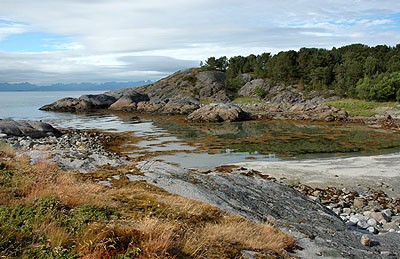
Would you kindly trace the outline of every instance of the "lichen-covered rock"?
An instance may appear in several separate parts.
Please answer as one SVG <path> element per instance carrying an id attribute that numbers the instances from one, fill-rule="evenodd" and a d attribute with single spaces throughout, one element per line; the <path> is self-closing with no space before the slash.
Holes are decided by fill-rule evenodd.
<path id="1" fill-rule="evenodd" d="M 49 124 L 43 122 L 33 121 L 22 120 L 18 121 L 12 120 L 0 120 L 0 134 L 4 134 L 8 136 L 28 136 L 32 138 L 37 138 L 49 136 L 61 136 L 62 134 L 61 132 L 53 127 Z"/>
<path id="2" fill-rule="evenodd" d="M 241 108 L 235 105 L 225 104 L 210 104 L 202 107 L 187 116 L 186 121 L 191 122 L 213 122 L 236 121 L 241 121 L 250 119 L 248 113 L 244 112 Z"/>

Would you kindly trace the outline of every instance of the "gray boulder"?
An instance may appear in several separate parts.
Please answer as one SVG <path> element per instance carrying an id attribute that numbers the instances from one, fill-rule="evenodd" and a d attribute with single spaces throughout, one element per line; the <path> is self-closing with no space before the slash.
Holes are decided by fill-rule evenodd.
<path id="1" fill-rule="evenodd" d="M 270 87 L 270 83 L 268 79 L 257 79 L 247 82 L 243 87 L 242 86 L 238 92 L 239 95 L 246 96 L 258 96 L 257 93 L 258 88 L 261 89 L 266 95 L 268 92 Z"/>
<path id="2" fill-rule="evenodd" d="M 84 95 L 80 97 L 79 98 L 78 100 L 88 103 L 88 107 L 91 109 L 102 109 L 107 108 L 117 100 L 115 97 L 103 94 L 98 94 L 96 95 Z"/>
<path id="3" fill-rule="evenodd" d="M 239 107 L 235 105 L 225 104 L 210 104 L 202 107 L 189 114 L 185 120 L 189 122 L 221 122 L 228 121 L 226 122 L 235 121 L 241 121 L 249 119 L 249 115 L 245 112 Z"/>
<path id="4" fill-rule="evenodd" d="M 41 106 L 40 110 L 55 111 L 66 111 L 70 112 L 82 110 L 101 109 L 105 109 L 109 107 L 113 103 L 118 99 L 111 96 L 103 94 L 97 95 L 84 95 L 78 98 L 64 98 L 53 103 L 42 107 Z"/>
<path id="5" fill-rule="evenodd" d="M 214 71 L 202 71 L 204 72 L 200 72 L 197 76 L 197 79 L 201 82 L 207 84 L 217 83 L 221 83 L 223 84 L 226 78 L 225 74 L 224 72 Z"/>
<path id="6" fill-rule="evenodd" d="M 0 120 L 0 134 L 4 134 L 8 136 L 28 136 L 32 138 L 39 138 L 49 136 L 54 136 L 58 137 L 62 135 L 60 131 L 54 128 L 49 124 L 43 122 L 33 121 L 22 120 L 18 121 L 12 120 Z"/>

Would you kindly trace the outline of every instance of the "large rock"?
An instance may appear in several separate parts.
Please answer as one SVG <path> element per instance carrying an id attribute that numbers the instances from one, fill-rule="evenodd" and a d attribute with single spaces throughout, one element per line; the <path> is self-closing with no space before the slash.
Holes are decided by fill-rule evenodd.
<path id="1" fill-rule="evenodd" d="M 136 103 L 143 101 L 148 101 L 149 97 L 147 95 L 135 90 L 131 88 L 126 88 L 107 92 L 103 94 L 89 95 L 84 95 L 78 98 L 65 98 L 48 105 L 46 105 L 40 108 L 41 110 L 62 111 L 68 111 L 68 112 L 89 110 L 98 109 L 124 110 L 129 111 L 135 110 L 136 106 Z"/>
<path id="2" fill-rule="evenodd" d="M 135 111 L 137 106 L 137 103 L 150 100 L 147 94 L 144 94 L 139 92 L 132 89 L 118 89 L 120 90 L 110 91 L 105 94 L 110 95 L 118 99 L 118 100 L 110 105 L 109 110 L 114 110 Z"/>
<path id="3" fill-rule="evenodd" d="M 131 111 L 135 111 L 137 106 L 137 103 L 135 102 L 130 98 L 126 96 L 123 96 L 115 102 L 108 108 L 111 110 L 118 110 Z"/>
<path id="4" fill-rule="evenodd" d="M 117 100 L 116 98 L 108 95 L 102 94 L 97 95 L 84 95 L 78 98 L 64 98 L 53 103 L 42 107 L 41 106 L 40 110 L 55 111 L 70 111 L 68 112 L 79 111 L 97 109 L 106 109 Z"/>
<path id="5" fill-rule="evenodd" d="M 249 115 L 245 112 L 239 107 L 235 105 L 225 104 L 210 104 L 202 107 L 187 116 L 186 121 L 191 122 L 212 122 L 235 121 L 241 121 L 249 119 Z"/>
<path id="6" fill-rule="evenodd" d="M 223 84 L 226 78 L 225 74 L 224 72 L 214 71 L 202 71 L 204 72 L 200 72 L 197 76 L 197 79 L 201 82 L 206 84 L 219 83 Z"/>
<path id="7" fill-rule="evenodd" d="M 0 120 L 0 134 L 4 134 L 8 136 L 28 136 L 32 138 L 39 138 L 49 136 L 61 136 L 62 134 L 60 131 L 54 128 L 49 124 L 43 122 L 22 120 L 18 121 L 12 120 Z"/>
<path id="8" fill-rule="evenodd" d="M 71 111 L 75 111 L 80 102 L 78 99 L 74 98 L 67 97 L 56 101 L 48 105 L 45 105 L 40 108 L 40 110 L 53 111 L 66 111 L 64 112 Z"/>
<path id="9" fill-rule="evenodd" d="M 102 94 L 99 94 L 95 95 L 84 95 L 80 97 L 79 98 L 80 101 L 83 101 L 89 104 L 90 109 L 102 109 L 107 108 L 117 100 L 115 97 L 108 95 Z"/>
<path id="10" fill-rule="evenodd" d="M 262 91 L 264 95 L 268 93 L 270 85 L 270 83 L 268 79 L 256 79 L 249 82 L 247 82 L 243 87 L 242 86 L 238 92 L 239 95 L 246 96 L 257 96 L 261 95 L 257 92 L 259 91 Z"/>

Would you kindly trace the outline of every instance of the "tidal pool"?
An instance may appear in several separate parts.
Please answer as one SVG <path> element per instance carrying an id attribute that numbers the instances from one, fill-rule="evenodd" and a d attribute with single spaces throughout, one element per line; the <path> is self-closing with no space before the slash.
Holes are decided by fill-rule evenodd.
<path id="1" fill-rule="evenodd" d="M 344 156 L 360 156 L 400 152 L 400 134 L 389 131 L 376 129 L 363 125 L 341 124 L 331 124 L 283 121 L 253 121 L 237 123 L 197 124 L 184 123 L 184 116 L 160 116 L 144 114 L 113 113 L 100 111 L 87 114 L 83 113 L 65 113 L 38 111 L 39 107 L 66 96 L 66 93 L 33 93 L 32 98 L 28 98 L 26 94 L 10 93 L 1 100 L 0 118 L 29 119 L 46 121 L 59 128 L 94 129 L 122 134 L 129 137 L 121 144 L 120 149 L 124 154 L 140 159 L 158 159 L 180 164 L 185 167 L 198 167 L 255 160 L 259 161 L 270 160 L 317 158 Z M 28 100 L 22 111 L 16 104 L 22 99 Z M 83 93 L 67 93 L 78 96 Z"/>

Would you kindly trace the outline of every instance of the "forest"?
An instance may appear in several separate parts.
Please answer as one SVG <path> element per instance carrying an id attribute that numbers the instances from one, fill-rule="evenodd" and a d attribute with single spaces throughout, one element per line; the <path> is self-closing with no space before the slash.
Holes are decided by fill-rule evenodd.
<path id="1" fill-rule="evenodd" d="M 242 85 L 240 74 L 249 73 L 255 78 L 267 78 L 275 82 L 280 82 L 286 85 L 296 85 L 307 91 L 317 91 L 322 95 L 337 95 L 341 97 L 378 101 L 400 101 L 400 43 L 393 47 L 382 45 L 372 47 L 361 44 L 353 44 L 337 48 L 332 48 L 331 50 L 315 48 L 302 48 L 298 51 L 291 50 L 287 51 L 282 51 L 274 55 L 270 53 L 263 53 L 259 55 L 252 54 L 246 57 L 242 56 L 234 56 L 229 59 L 225 56 L 217 58 L 211 57 L 199 65 L 206 70 L 214 70 L 226 72 L 225 86 L 233 92 L 237 92 Z"/>

